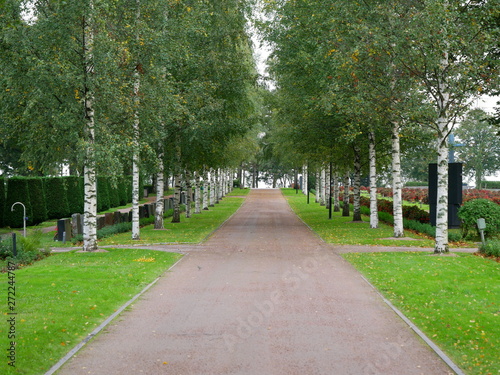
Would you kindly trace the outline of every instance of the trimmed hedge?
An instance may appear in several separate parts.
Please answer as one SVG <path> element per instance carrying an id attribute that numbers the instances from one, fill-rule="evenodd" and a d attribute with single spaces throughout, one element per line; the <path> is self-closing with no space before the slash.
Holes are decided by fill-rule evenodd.
<path id="1" fill-rule="evenodd" d="M 83 177 L 71 176 L 63 177 L 13 177 L 8 179 L 0 178 L 0 227 L 9 226 L 15 228 L 23 227 L 23 211 L 21 207 L 16 207 L 11 213 L 11 205 L 16 202 L 22 202 L 26 206 L 29 225 L 35 225 L 47 220 L 59 219 L 67 217 L 74 213 L 84 213 L 84 182 Z M 111 177 L 98 177 L 98 210 L 103 211 L 113 207 L 123 206 L 131 202 L 132 176 L 122 176 L 115 179 L 117 183 L 113 186 Z"/>
<path id="2" fill-rule="evenodd" d="M 119 200 L 119 205 L 122 206 L 126 205 L 128 203 L 128 199 L 127 192 L 128 192 L 127 185 L 127 177 L 121 176 L 123 177 L 119 177 L 117 182 L 118 186 Z"/>
<path id="3" fill-rule="evenodd" d="M 118 183 L 117 179 L 108 178 L 108 182 L 109 188 L 109 193 L 110 207 L 116 207 L 120 206 L 120 197 Z"/>
<path id="4" fill-rule="evenodd" d="M 59 219 L 69 217 L 71 214 L 69 207 L 67 195 L 67 191 L 64 177 L 45 177 L 44 180 L 44 184 L 46 199 L 47 212 L 49 220 L 52 219 Z"/>
<path id="5" fill-rule="evenodd" d="M 67 195 L 69 210 L 70 214 L 78 213 L 83 214 L 84 208 L 84 182 L 83 177 L 71 176 L 65 177 L 67 190 Z"/>
<path id="6" fill-rule="evenodd" d="M 108 177 L 98 177 L 97 180 L 97 211 L 100 212 L 110 210 L 109 184 Z"/>
<path id="7" fill-rule="evenodd" d="M 30 196 L 30 200 L 32 208 L 32 215 L 29 220 L 29 225 L 36 225 L 45 221 L 48 219 L 46 199 L 43 182 L 40 178 L 28 178 L 27 180 L 28 188 Z"/>
<path id="8" fill-rule="evenodd" d="M 5 214 L 5 225 L 14 228 L 22 228 L 24 219 L 22 206 L 18 205 L 14 206 L 14 211 L 11 211 L 12 205 L 17 202 L 20 202 L 24 204 L 26 208 L 26 216 L 31 219 L 32 215 L 32 211 L 28 186 L 27 179 L 22 177 L 14 177 L 7 180 L 6 193 L 6 198 L 4 210 Z"/>
<path id="9" fill-rule="evenodd" d="M 500 189 L 500 181 L 481 181 L 481 187 L 485 188 L 486 189 Z"/>

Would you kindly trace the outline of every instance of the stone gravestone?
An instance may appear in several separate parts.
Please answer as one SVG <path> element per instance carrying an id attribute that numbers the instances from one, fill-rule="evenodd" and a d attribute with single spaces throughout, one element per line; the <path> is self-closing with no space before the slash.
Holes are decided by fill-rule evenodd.
<path id="1" fill-rule="evenodd" d="M 66 240 L 67 241 L 71 240 L 72 236 L 72 230 L 71 219 L 66 218 L 68 219 L 59 219 L 57 222 L 57 240 L 62 242 L 62 241 Z"/>
<path id="2" fill-rule="evenodd" d="M 110 226 L 114 224 L 114 214 L 112 213 L 106 213 L 105 216 L 105 226 Z"/>
<path id="3" fill-rule="evenodd" d="M 124 212 L 126 213 L 121 213 L 121 222 L 124 223 L 129 222 L 129 212 Z"/>
<path id="4" fill-rule="evenodd" d="M 63 235 L 65 231 L 65 224 L 64 219 L 59 219 L 57 222 L 57 241 L 63 242 Z"/>
<path id="5" fill-rule="evenodd" d="M 118 224 L 122 222 L 122 217 L 120 212 L 118 211 L 116 211 L 113 215 L 113 224 Z"/>
<path id="6" fill-rule="evenodd" d="M 83 235 L 83 224 L 82 215 L 78 213 L 72 215 L 72 236 Z"/>
<path id="7" fill-rule="evenodd" d="M 105 217 L 103 216 L 99 216 L 97 219 L 97 230 L 99 230 L 103 228 L 104 228 L 105 224 Z"/>
<path id="8" fill-rule="evenodd" d="M 71 241 L 72 237 L 72 226 L 70 217 L 65 219 L 63 219 L 65 224 L 65 240 L 67 241 Z"/>

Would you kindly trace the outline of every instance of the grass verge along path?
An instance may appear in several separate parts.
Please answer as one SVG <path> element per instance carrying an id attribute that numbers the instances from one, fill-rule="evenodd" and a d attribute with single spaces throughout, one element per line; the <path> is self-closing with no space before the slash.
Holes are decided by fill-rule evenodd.
<path id="1" fill-rule="evenodd" d="M 119 234 L 99 241 L 99 245 L 126 245 L 172 243 L 200 243 L 215 230 L 234 213 L 241 205 L 244 199 L 242 196 L 248 195 L 249 189 L 235 189 L 212 208 L 211 206 L 208 211 L 204 210 L 201 214 L 192 214 L 192 218 L 187 218 L 182 214 L 180 223 L 172 223 L 170 218 L 165 219 L 164 224 L 165 230 L 155 230 L 153 225 L 146 226 L 141 229 L 140 240 L 132 240 L 130 232 Z"/>
<path id="2" fill-rule="evenodd" d="M 499 350 L 500 344 L 500 264 L 490 260 L 468 254 L 456 254 L 456 256 L 434 256 L 419 252 L 411 253 L 351 253 L 342 255 L 367 277 L 374 286 L 412 321 L 432 340 L 461 368 L 468 374 L 500 374 Z"/>
<path id="3" fill-rule="evenodd" d="M 369 226 L 369 221 L 357 222 L 352 222 L 352 211 L 350 217 L 345 217 L 341 216 L 341 212 L 332 212 L 332 219 L 328 219 L 328 210 L 324 207 L 314 202 L 314 198 L 311 196 L 309 205 L 303 193 L 296 194 L 294 189 L 281 189 L 284 195 L 294 212 L 305 222 L 327 243 L 351 245 L 405 246 L 412 247 L 434 247 L 434 241 L 423 236 L 407 231 L 405 233 L 406 237 L 415 239 L 413 240 L 403 240 L 391 239 L 393 236 L 393 227 L 380 222 L 378 229 L 371 229 Z"/>
<path id="4" fill-rule="evenodd" d="M 164 272 L 180 258 L 180 254 L 134 249 L 108 249 L 109 252 L 85 253 L 70 252 L 53 255 L 29 267 L 15 271 L 15 312 L 15 338 L 8 339 L 9 324 L 5 306 L 3 322 L 0 326 L 0 347 L 3 353 L 0 364 L 0 374 L 42 374 L 46 371 L 118 308 Z M 5 354 L 10 346 L 10 341 L 15 342 L 15 368 L 8 365 L 9 360 Z M 4 272 L 0 277 L 5 291 L 8 284 L 8 275 Z"/>

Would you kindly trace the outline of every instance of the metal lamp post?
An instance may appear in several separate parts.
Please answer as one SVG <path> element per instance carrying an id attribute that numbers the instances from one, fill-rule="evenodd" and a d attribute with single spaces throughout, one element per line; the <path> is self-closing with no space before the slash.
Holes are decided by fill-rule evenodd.
<path id="1" fill-rule="evenodd" d="M 11 207 L 11 211 L 14 211 L 14 206 L 20 204 L 23 208 L 23 236 L 26 237 L 26 219 L 27 221 L 26 214 L 26 208 L 24 204 L 20 202 L 15 202 Z"/>

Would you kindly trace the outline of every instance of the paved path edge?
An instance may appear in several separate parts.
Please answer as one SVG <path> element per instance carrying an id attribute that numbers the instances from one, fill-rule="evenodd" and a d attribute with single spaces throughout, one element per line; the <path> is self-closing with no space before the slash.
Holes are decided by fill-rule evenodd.
<path id="1" fill-rule="evenodd" d="M 457 375 L 466 375 L 444 352 L 423 332 L 408 318 L 386 298 L 382 295 L 378 289 L 365 277 L 360 273 L 361 278 L 374 289 L 374 290 L 380 297 L 401 319 L 423 340 Z"/>
<path id="2" fill-rule="evenodd" d="M 46 372 L 45 375 L 52 375 L 58 370 L 78 352 L 82 348 L 91 340 L 101 332 L 105 328 L 128 307 L 146 292 L 154 285 L 159 281 L 163 274 L 171 270 L 180 262 L 185 258 L 185 255 L 182 257 L 153 281 L 145 287 L 137 294 L 124 304 L 104 321 L 95 329 L 90 333 L 79 343 L 72 349 Z"/>

